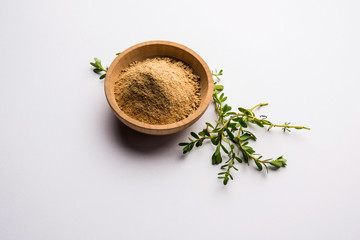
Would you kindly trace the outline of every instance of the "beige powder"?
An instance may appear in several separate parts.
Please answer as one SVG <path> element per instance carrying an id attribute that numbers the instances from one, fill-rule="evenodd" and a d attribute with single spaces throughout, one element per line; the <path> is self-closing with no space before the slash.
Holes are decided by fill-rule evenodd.
<path id="1" fill-rule="evenodd" d="M 118 79 L 115 84 L 115 92 L 116 100 L 121 110 L 132 118 L 145 123 L 157 125 L 168 124 L 177 122 L 187 117 L 198 108 L 200 103 L 199 80 L 199 76 L 194 74 L 192 68 L 180 61 L 166 57 L 150 58 L 140 62 L 135 62 L 121 72 Z"/>

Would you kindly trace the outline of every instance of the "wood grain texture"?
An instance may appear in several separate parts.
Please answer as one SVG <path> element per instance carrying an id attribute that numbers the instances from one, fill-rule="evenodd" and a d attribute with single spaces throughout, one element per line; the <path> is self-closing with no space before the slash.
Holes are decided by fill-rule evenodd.
<path id="1" fill-rule="evenodd" d="M 133 46 L 124 51 L 114 59 L 107 72 L 105 80 L 105 92 L 108 103 L 119 120 L 129 127 L 140 132 L 153 135 L 165 135 L 175 133 L 188 127 L 198 120 L 203 114 L 209 105 L 212 97 L 213 87 L 213 81 L 211 72 L 205 61 L 196 53 L 187 47 L 177 43 L 166 41 L 147 41 Z M 164 125 L 152 125 L 138 121 L 130 117 L 123 112 L 116 103 L 114 91 L 115 83 L 122 69 L 126 68 L 131 63 L 135 61 L 141 61 L 147 58 L 155 57 L 158 56 L 166 56 L 180 60 L 192 67 L 195 73 L 200 76 L 200 104 L 197 110 L 186 118 L 178 122 Z"/>

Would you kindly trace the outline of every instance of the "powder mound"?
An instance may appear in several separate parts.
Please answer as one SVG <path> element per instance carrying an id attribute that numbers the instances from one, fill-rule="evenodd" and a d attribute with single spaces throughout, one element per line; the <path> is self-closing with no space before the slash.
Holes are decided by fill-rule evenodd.
<path id="1" fill-rule="evenodd" d="M 157 57 L 150 58 L 140 62 L 134 62 L 121 72 L 118 79 L 115 84 L 115 95 L 117 103 L 122 111 L 132 118 L 145 123 L 156 125 L 168 124 L 177 122 L 187 117 L 197 109 L 200 103 L 200 86 L 199 79 L 201 78 L 193 73 L 193 69 L 182 62 L 168 57 Z"/>

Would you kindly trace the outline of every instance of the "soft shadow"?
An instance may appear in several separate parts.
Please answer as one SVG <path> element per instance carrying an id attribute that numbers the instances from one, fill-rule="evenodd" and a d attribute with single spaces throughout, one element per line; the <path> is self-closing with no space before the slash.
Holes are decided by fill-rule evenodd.
<path id="1" fill-rule="evenodd" d="M 109 114 L 109 123 L 108 125 L 110 129 L 109 132 L 111 133 L 112 137 L 117 144 L 124 146 L 131 150 L 147 154 L 155 152 L 162 148 L 162 149 L 174 144 L 174 143 L 178 137 L 179 133 L 168 135 L 161 136 L 144 134 L 133 130 L 124 124 L 113 114 Z"/>

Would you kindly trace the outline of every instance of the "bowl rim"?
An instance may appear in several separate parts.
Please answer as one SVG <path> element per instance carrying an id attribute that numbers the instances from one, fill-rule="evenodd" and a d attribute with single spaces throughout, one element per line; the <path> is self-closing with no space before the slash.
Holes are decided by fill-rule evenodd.
<path id="1" fill-rule="evenodd" d="M 153 40 L 136 44 L 128 48 L 119 54 L 113 61 L 107 71 L 105 79 L 104 87 L 106 98 L 109 104 L 113 111 L 117 116 L 120 120 L 124 120 L 128 123 L 142 129 L 147 129 L 163 131 L 172 129 L 187 125 L 201 116 L 206 110 L 210 104 L 213 91 L 213 81 L 212 74 L 208 66 L 204 60 L 197 53 L 191 49 L 181 44 L 169 41 L 159 40 Z M 119 61 L 124 57 L 130 52 L 138 48 L 151 45 L 165 45 L 173 47 L 178 48 L 190 54 L 198 60 L 205 71 L 207 78 L 208 83 L 208 87 L 207 91 L 204 95 L 204 99 L 202 104 L 192 113 L 187 117 L 177 122 L 169 124 L 155 125 L 142 122 L 132 118 L 123 112 L 120 108 L 116 102 L 115 98 L 112 98 L 111 86 L 110 77 L 115 68 Z"/>

